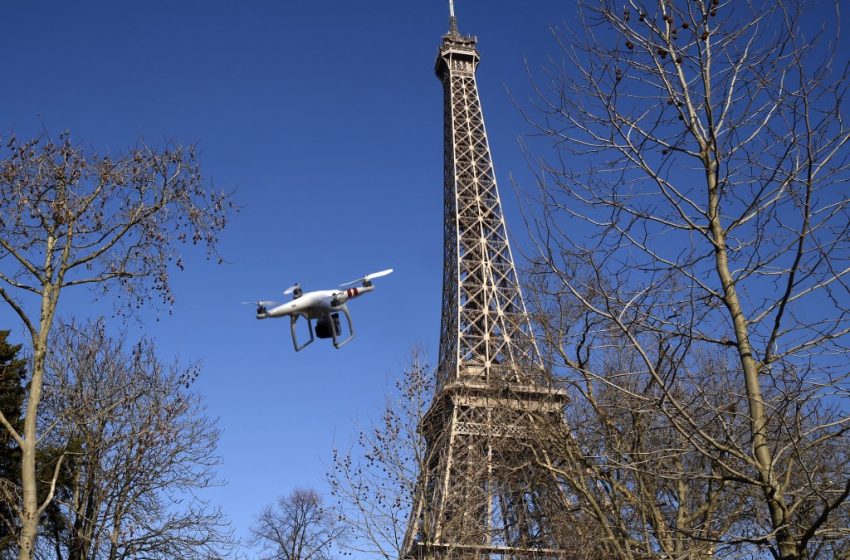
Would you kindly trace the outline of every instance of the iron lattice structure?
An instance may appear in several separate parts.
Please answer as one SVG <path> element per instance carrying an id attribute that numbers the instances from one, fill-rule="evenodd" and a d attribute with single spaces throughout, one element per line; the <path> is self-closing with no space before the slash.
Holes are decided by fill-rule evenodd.
<path id="1" fill-rule="evenodd" d="M 427 446 L 405 540 L 407 558 L 567 558 L 558 538 L 567 504 L 553 475 L 537 465 L 546 452 L 537 436 L 541 422 L 562 423 L 566 394 L 552 387 L 541 361 L 531 330 L 509 244 L 485 129 L 475 75 L 479 59 L 475 38 L 459 35 L 453 13 L 449 31 L 442 39 L 435 70 L 444 87 L 445 181 L 444 269 L 441 335 L 437 393 L 419 428 Z"/>

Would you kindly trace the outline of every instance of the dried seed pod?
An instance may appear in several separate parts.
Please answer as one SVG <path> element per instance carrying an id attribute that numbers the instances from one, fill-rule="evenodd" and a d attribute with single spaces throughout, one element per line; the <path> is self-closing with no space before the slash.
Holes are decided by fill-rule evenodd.
<path id="1" fill-rule="evenodd" d="M 689 23 L 687 22 L 683 22 L 681 25 L 682 29 L 688 29 L 689 27 Z"/>
<path id="2" fill-rule="evenodd" d="M 627 48 L 631 50 L 634 49 L 635 44 L 630 41 L 628 41 L 625 43 Z"/>
<path id="3" fill-rule="evenodd" d="M 667 54 L 667 51 L 664 49 L 659 47 L 657 50 L 657 54 L 662 58 L 665 58 Z"/>
<path id="4" fill-rule="evenodd" d="M 717 12 L 716 9 L 712 9 L 710 12 L 710 16 L 712 17 L 716 17 Z"/>
<path id="5" fill-rule="evenodd" d="M 673 105 L 674 101 L 671 97 L 669 100 L 668 98 L 667 105 Z"/>
<path id="6" fill-rule="evenodd" d="M 680 114 L 679 113 L 678 118 L 681 122 L 682 120 L 683 122 L 684 118 L 682 114 Z"/>
<path id="7" fill-rule="evenodd" d="M 704 41 L 706 41 L 707 40 L 709 36 L 709 32 L 707 30 L 702 33 L 700 38 Z"/>
<path id="8" fill-rule="evenodd" d="M 665 149 L 663 149 L 661 153 L 664 155 L 666 155 L 670 152 L 669 151 L 666 147 Z"/>
<path id="9" fill-rule="evenodd" d="M 680 56 L 676 58 L 675 62 L 678 64 L 682 64 L 683 60 L 684 59 Z"/>
<path id="10" fill-rule="evenodd" d="M 645 20 L 646 14 L 642 12 L 639 15 L 639 20 L 640 22 L 644 22 Z"/>

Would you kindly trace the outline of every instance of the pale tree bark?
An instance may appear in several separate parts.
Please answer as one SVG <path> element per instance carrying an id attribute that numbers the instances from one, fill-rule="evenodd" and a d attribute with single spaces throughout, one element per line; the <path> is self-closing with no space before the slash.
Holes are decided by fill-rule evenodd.
<path id="1" fill-rule="evenodd" d="M 50 333 L 63 289 L 73 286 L 89 286 L 102 292 L 117 285 L 126 298 L 115 300 L 121 313 L 129 313 L 159 295 L 166 304 L 173 300 L 169 287 L 169 263 L 183 267 L 175 248 L 181 242 L 203 243 L 214 257 L 218 232 L 224 227 L 226 215 L 231 205 L 228 195 L 206 189 L 192 148 L 172 147 L 157 150 L 141 145 L 118 157 L 102 156 L 73 144 L 66 132 L 56 142 L 45 136 L 24 143 L 10 137 L 3 142 L 4 156 L 0 162 L 0 297 L 22 322 L 31 340 L 32 368 L 22 431 L 15 430 L 2 416 L 0 421 L 22 449 L 21 476 L 22 483 L 20 559 L 32 558 L 39 519 L 51 501 L 54 483 L 44 495 L 38 495 L 36 452 L 39 435 L 37 417 L 43 394 L 44 371 Z"/>
<path id="2" fill-rule="evenodd" d="M 543 78 L 536 75 L 537 107 L 525 112 L 542 136 L 527 140 L 540 188 L 530 225 L 539 240 L 535 272 L 546 277 L 539 307 L 542 315 L 564 297 L 577 304 L 585 321 L 556 327 L 549 334 L 551 356 L 578 381 L 593 380 L 585 399 L 602 387 L 638 400 L 674 430 L 686 456 L 698 455 L 705 464 L 703 476 L 750 503 L 745 516 L 715 535 L 692 534 L 688 537 L 715 543 L 715 553 L 740 554 L 742 550 L 767 550 L 780 559 L 838 557 L 848 552 L 848 531 L 850 391 L 846 368 L 850 328 L 850 197 L 850 129 L 847 125 L 848 56 L 841 44 L 838 3 L 677 1 L 615 3 L 589 0 L 580 4 L 580 29 L 556 34 L 563 50 Z M 639 360 L 624 371 L 605 371 L 605 348 L 619 347 Z M 654 384 L 651 396 L 634 390 L 634 379 Z M 706 371 L 707 356 L 718 366 Z"/>

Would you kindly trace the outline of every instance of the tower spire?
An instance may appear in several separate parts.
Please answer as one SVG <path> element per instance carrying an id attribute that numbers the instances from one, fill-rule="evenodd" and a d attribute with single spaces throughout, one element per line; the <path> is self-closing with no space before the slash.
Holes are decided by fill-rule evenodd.
<path id="1" fill-rule="evenodd" d="M 449 34 L 453 36 L 459 36 L 457 25 L 454 8 L 454 0 L 449 0 L 449 10 L 450 14 L 449 21 Z"/>

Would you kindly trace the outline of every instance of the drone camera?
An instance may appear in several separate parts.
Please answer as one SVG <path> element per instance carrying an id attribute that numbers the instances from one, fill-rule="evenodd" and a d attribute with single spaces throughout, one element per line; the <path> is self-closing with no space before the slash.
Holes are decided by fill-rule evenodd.
<path id="1" fill-rule="evenodd" d="M 318 320 L 315 327 L 315 333 L 317 337 L 325 339 L 340 336 L 341 333 L 341 329 L 339 317 L 339 313 L 334 313 L 327 316 L 323 317 Z"/>

